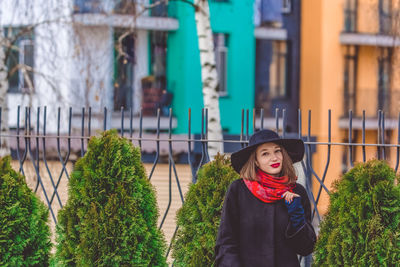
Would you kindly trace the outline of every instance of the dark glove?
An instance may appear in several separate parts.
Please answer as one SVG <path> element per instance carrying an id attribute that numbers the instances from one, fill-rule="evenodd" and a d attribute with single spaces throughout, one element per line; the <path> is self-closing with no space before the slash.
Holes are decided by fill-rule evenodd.
<path id="1" fill-rule="evenodd" d="M 293 230 L 297 231 L 298 230 L 305 224 L 305 221 L 304 210 L 301 203 L 301 197 L 294 197 L 292 202 L 290 203 L 285 200 L 286 207 L 287 207 L 290 220 Z"/>

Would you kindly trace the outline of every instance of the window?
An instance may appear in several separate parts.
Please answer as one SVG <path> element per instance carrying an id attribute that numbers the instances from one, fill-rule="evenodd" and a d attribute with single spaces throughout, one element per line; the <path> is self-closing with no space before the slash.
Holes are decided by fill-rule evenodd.
<path id="1" fill-rule="evenodd" d="M 114 8 L 113 12 L 117 14 L 135 15 L 135 9 L 136 7 L 135 0 L 114 0 Z"/>
<path id="2" fill-rule="evenodd" d="M 290 14 L 292 10 L 292 0 L 255 0 L 254 9 L 254 20 L 255 26 L 278 27 L 276 28 L 282 27 L 283 21 L 282 14 Z"/>
<path id="3" fill-rule="evenodd" d="M 150 0 L 151 3 L 154 4 L 154 8 L 153 6 L 150 11 L 151 12 L 151 16 L 158 17 L 168 17 L 169 5 L 167 0 L 167 2 L 158 0 Z"/>
<path id="4" fill-rule="evenodd" d="M 136 10 L 136 0 L 115 0 L 111 1 L 97 0 L 74 0 L 74 13 L 107 13 L 110 11 L 115 14 L 134 15 Z"/>
<path id="5" fill-rule="evenodd" d="M 345 11 L 344 22 L 344 31 L 347 32 L 356 32 L 357 30 L 357 9 L 358 1 L 356 0 L 347 0 L 346 3 L 344 13 Z"/>
<path id="6" fill-rule="evenodd" d="M 23 28 L 15 28 L 13 29 L 5 29 L 5 35 L 11 42 L 11 46 L 6 51 L 6 62 L 8 70 L 8 77 L 9 87 L 8 92 L 13 93 L 32 93 L 34 90 L 34 77 L 33 73 L 34 63 L 34 44 L 32 32 L 30 30 Z"/>
<path id="7" fill-rule="evenodd" d="M 214 49 L 215 53 L 216 65 L 218 76 L 218 82 L 219 82 L 217 91 L 218 91 L 220 96 L 224 96 L 227 95 L 227 69 L 228 63 L 227 65 L 228 57 L 227 59 L 228 52 L 227 35 L 222 33 L 214 33 L 213 38 L 214 36 Z"/>
<path id="8" fill-rule="evenodd" d="M 287 14 L 291 12 L 291 0 L 282 0 L 282 13 L 283 13 Z"/>
<path id="9" fill-rule="evenodd" d="M 356 111 L 356 93 L 357 81 L 356 83 L 357 77 L 357 68 L 358 48 L 355 46 L 346 46 L 346 52 L 344 60 L 344 114 L 342 115 L 346 116 L 349 110 Z"/>
<path id="10" fill-rule="evenodd" d="M 74 13 L 101 13 L 105 12 L 104 3 L 100 0 L 74 0 Z"/>
<path id="11" fill-rule="evenodd" d="M 392 25 L 391 23 L 392 9 L 392 1 L 390 0 L 379 0 L 379 32 L 382 34 L 390 34 Z"/>
<path id="12" fill-rule="evenodd" d="M 133 83 L 134 53 L 134 35 L 128 35 L 123 38 L 121 42 L 119 42 L 119 39 L 124 32 L 124 31 L 116 29 L 114 33 L 114 89 L 114 110 L 119 111 L 121 107 L 128 108 L 132 108 L 132 103 Z"/>
<path id="13" fill-rule="evenodd" d="M 269 40 L 256 40 L 256 50 L 255 85 L 255 107 L 258 109 L 264 109 L 267 116 L 274 116 L 275 108 L 282 105 L 282 103 L 289 103 L 290 99 L 290 90 L 291 86 L 288 77 L 290 77 L 290 69 L 294 66 L 290 66 L 290 44 L 285 41 Z"/>
<path id="14" fill-rule="evenodd" d="M 170 107 L 172 100 L 172 93 L 167 91 L 166 66 L 167 68 L 167 40 L 168 36 L 167 32 L 159 31 L 153 31 L 149 33 L 150 45 L 150 70 L 149 72 L 151 75 L 142 79 L 142 111 L 144 116 L 155 116 L 159 107 L 161 111 L 161 115 L 168 116 L 169 112 L 168 108 Z"/>
<path id="15" fill-rule="evenodd" d="M 166 83 L 166 71 L 167 61 L 166 63 L 167 55 L 167 32 L 159 31 L 152 31 L 150 35 L 151 51 L 151 68 L 150 72 L 155 78 L 156 87 L 163 90 L 166 89 L 167 84 Z"/>
<path id="16" fill-rule="evenodd" d="M 391 62 L 392 50 L 389 48 L 380 48 L 380 55 L 378 59 L 378 108 L 386 112 L 390 111 L 390 82 L 391 66 Z"/>
<path id="17" fill-rule="evenodd" d="M 269 67 L 270 85 L 269 84 L 270 90 L 270 98 L 279 98 L 286 97 L 287 91 L 286 93 L 287 83 L 286 85 L 287 79 L 287 43 L 283 41 L 272 41 L 272 59 L 271 63 Z"/>
<path id="18" fill-rule="evenodd" d="M 283 2 L 287 2 L 290 3 L 289 1 L 285 1 L 281 0 L 282 1 L 272 0 L 259 0 L 260 2 L 256 1 L 256 5 L 259 9 L 259 12 L 257 12 L 259 16 L 261 26 L 272 27 L 276 27 L 278 28 L 282 26 L 282 22 Z"/>

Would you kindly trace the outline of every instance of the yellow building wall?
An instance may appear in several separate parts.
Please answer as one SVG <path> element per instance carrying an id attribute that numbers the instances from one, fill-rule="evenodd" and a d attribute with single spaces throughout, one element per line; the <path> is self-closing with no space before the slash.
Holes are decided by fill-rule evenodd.
<path id="1" fill-rule="evenodd" d="M 302 4 L 301 41 L 301 60 L 300 107 L 303 112 L 302 128 L 307 129 L 308 120 L 307 115 L 308 110 L 312 111 L 311 134 L 317 137 L 318 142 L 328 142 L 328 110 L 331 109 L 332 122 L 331 131 L 332 142 L 347 142 L 348 130 L 339 129 L 339 119 L 348 116 L 343 110 L 344 101 L 343 96 L 345 46 L 340 43 L 340 35 L 343 31 L 345 0 L 303 0 Z M 367 118 L 376 118 L 377 114 L 378 94 L 378 59 L 380 52 L 379 48 L 375 46 L 359 46 L 357 77 L 356 108 L 353 115 L 360 117 L 365 109 Z M 347 170 L 349 166 L 344 165 L 348 156 L 347 150 L 344 146 L 335 145 L 331 146 L 329 165 L 327 160 L 328 150 L 327 145 L 319 145 L 313 157 L 314 170 L 321 179 L 328 164 L 328 169 L 325 180 L 325 185 L 331 190 L 331 183 L 341 177 L 343 171 Z M 358 32 L 375 34 L 379 31 L 378 14 L 378 0 L 359 0 L 358 13 Z M 377 130 L 367 130 L 366 135 L 366 143 L 373 144 L 377 143 Z M 322 213 L 328 208 L 329 200 L 327 193 L 322 193 L 319 204 L 319 208 Z M 378 157 L 376 147 L 366 147 L 366 160 Z M 398 64 L 399 72 L 392 82 L 399 85 L 397 86 L 392 84 L 392 88 L 399 88 L 398 93 L 391 93 L 400 95 L 400 63 Z M 399 110 L 400 104 L 400 97 L 391 97 L 392 105 L 392 110 Z M 363 161 L 361 147 L 355 147 L 355 162 Z M 318 180 L 313 175 L 313 191 L 317 194 L 320 188 Z M 356 135 L 356 141 L 361 143 L 362 139 L 361 131 L 353 131 L 353 139 Z M 395 150 L 391 148 L 389 152 L 393 162 Z M 395 55 L 400 59 L 400 52 Z M 392 143 L 394 138 L 392 134 Z"/>
<path id="2" fill-rule="evenodd" d="M 371 33 L 376 34 L 379 30 L 379 0 L 358 0 L 358 15 L 357 19 L 358 27 L 358 32 L 363 33 Z M 396 12 L 399 8 L 400 4 L 398 0 L 392 0 L 392 11 Z M 395 27 L 397 25 L 392 25 Z"/>
<path id="3" fill-rule="evenodd" d="M 357 15 L 358 32 L 365 33 L 374 33 L 378 32 L 379 28 L 378 4 L 378 0 L 358 0 L 358 17 Z"/>
<path id="4" fill-rule="evenodd" d="M 361 116 L 364 109 L 366 112 L 366 117 L 376 117 L 377 113 L 378 97 L 377 93 L 378 81 L 378 48 L 371 46 L 359 46 L 357 81 L 356 115 Z"/>
<path id="5" fill-rule="evenodd" d="M 395 118 L 400 111 L 400 48 L 398 47 L 394 49 L 392 61 L 392 67 L 391 94 L 390 101 L 391 107 L 390 111 L 393 116 Z M 396 138 L 396 142 L 397 144 L 397 140 Z"/>
<path id="6" fill-rule="evenodd" d="M 308 1 L 302 1 L 301 46 L 301 64 L 300 107 L 303 111 L 303 129 L 307 129 L 307 118 L 305 113 L 310 109 L 312 113 L 312 124 L 311 134 L 317 137 L 317 141 L 323 142 L 328 140 L 328 110 L 331 109 L 332 121 L 332 142 L 341 142 L 340 131 L 338 125 L 338 119 L 341 115 L 343 109 L 342 105 L 343 85 L 343 59 L 342 50 L 339 39 L 343 26 L 343 11 L 344 1 L 340 0 L 330 0 L 326 1 L 316 0 L 310 0 Z M 342 147 L 331 147 L 331 158 L 326 176 L 325 183 L 329 189 L 331 182 L 339 178 L 341 174 L 341 163 Z M 318 176 L 322 179 L 323 174 L 327 163 L 328 146 L 318 146 L 315 154 L 313 158 L 313 165 Z M 326 193 L 322 193 L 319 205 L 321 212 L 324 212 L 328 206 L 329 200 Z M 318 193 L 319 189 L 319 182 L 313 177 L 313 187 L 314 193 Z"/>

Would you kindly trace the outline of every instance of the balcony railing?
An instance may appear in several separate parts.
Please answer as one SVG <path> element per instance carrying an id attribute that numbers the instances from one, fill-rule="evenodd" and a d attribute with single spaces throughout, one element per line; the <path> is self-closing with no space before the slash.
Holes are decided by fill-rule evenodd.
<path id="1" fill-rule="evenodd" d="M 389 35 L 392 33 L 392 16 L 393 16 L 392 12 L 388 13 L 380 12 L 379 15 L 379 32 L 380 34 Z"/>
<path id="2" fill-rule="evenodd" d="M 357 30 L 357 10 L 351 9 L 346 8 L 344 11 L 344 32 L 356 32 Z"/>
<path id="3" fill-rule="evenodd" d="M 92 0 L 88 1 L 84 0 L 75 0 L 74 3 L 74 13 L 106 13 L 106 8 L 103 2 L 99 0 Z"/>
<path id="4" fill-rule="evenodd" d="M 350 4 L 344 8 L 344 18 L 343 33 L 354 33 L 358 32 L 363 33 L 370 33 L 384 35 L 389 35 L 393 34 L 393 27 L 395 24 L 398 17 L 398 10 L 392 9 L 388 11 L 384 11 L 378 8 L 377 3 L 368 5 L 364 4 L 365 5 L 359 7 L 355 4 Z M 357 17 L 361 17 L 362 25 L 358 25 L 357 21 L 360 19 Z M 363 26 L 363 29 L 358 26 Z"/>
<path id="5" fill-rule="evenodd" d="M 356 93 L 348 92 L 344 92 L 344 107 L 345 113 L 342 115 L 347 116 L 347 111 L 352 109 L 355 116 L 361 116 L 364 110 L 366 111 L 366 115 L 370 117 L 377 117 L 376 110 L 382 110 L 387 116 L 392 117 L 397 117 L 400 111 L 400 89 L 392 89 L 389 91 L 380 90 L 376 89 L 357 89 Z"/>
<path id="6" fill-rule="evenodd" d="M 256 7 L 255 22 L 256 26 L 263 26 L 279 28 L 282 26 L 282 12 L 284 12 L 282 1 L 272 0 L 258 0 L 260 1 L 256 1 Z"/>
<path id="7" fill-rule="evenodd" d="M 115 0 L 111 1 L 105 0 L 74 0 L 74 14 L 111 14 L 130 15 L 134 15 L 140 13 L 147 5 L 148 7 L 152 0 Z M 152 8 L 150 12 L 151 16 L 162 17 L 168 17 L 170 6 L 160 2 L 160 4 L 156 5 Z"/>

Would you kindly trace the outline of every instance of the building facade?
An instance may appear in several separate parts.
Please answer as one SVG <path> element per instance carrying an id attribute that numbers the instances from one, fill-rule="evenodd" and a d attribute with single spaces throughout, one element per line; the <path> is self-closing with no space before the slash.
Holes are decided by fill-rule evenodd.
<path id="1" fill-rule="evenodd" d="M 9 102 L 35 106 L 51 105 L 55 103 L 65 107 L 72 106 L 74 110 L 91 106 L 93 112 L 102 112 L 103 107 L 108 107 L 110 117 L 123 107 L 127 110 L 132 110 L 136 117 L 142 109 L 144 116 L 155 117 L 157 108 L 161 107 L 162 124 L 168 114 L 168 107 L 172 107 L 174 112 L 174 127 L 176 133 L 184 133 L 187 128 L 187 116 L 189 107 L 193 110 L 193 132 L 200 132 L 201 109 L 203 105 L 199 53 L 193 7 L 188 3 L 177 1 L 170 2 L 168 6 L 164 4 L 157 4 L 149 10 L 144 7 L 154 3 L 144 0 L 136 1 L 132 0 L 118 1 L 85 0 L 37 1 L 2 1 L 1 5 L 2 14 L 0 23 L 5 30 L 5 37 L 14 41 L 7 53 L 7 63 L 9 70 L 15 69 L 9 76 Z M 244 1 L 210 1 L 211 17 L 217 67 L 220 79 L 220 99 L 222 126 L 226 133 L 240 133 L 240 124 L 237 120 L 242 108 L 252 109 L 254 105 L 254 47 L 253 0 Z M 10 122 L 16 119 L 16 107 L 10 107 Z"/>
<path id="2" fill-rule="evenodd" d="M 364 137 L 365 143 L 379 144 L 384 142 L 391 143 L 397 143 L 397 122 L 400 109 L 399 100 L 399 81 L 396 69 L 398 65 L 398 57 L 397 22 L 398 2 L 390 0 L 347 0 L 325 1 L 302 1 L 301 51 L 300 106 L 303 111 L 312 110 L 312 133 L 317 136 L 318 141 L 328 141 L 328 112 L 330 108 L 332 119 L 331 142 L 346 143 L 350 141 L 362 143 Z M 351 167 L 351 160 L 363 161 L 362 147 L 356 147 L 350 151 L 340 146 L 332 146 L 330 163 L 326 181 L 328 185 Z M 322 174 L 327 163 L 328 147 L 319 150 L 314 157 L 314 164 L 318 173 Z M 382 151 L 374 147 L 366 147 L 366 159 L 379 158 Z M 378 110 L 384 111 L 385 116 L 385 132 L 380 136 Z M 395 164 L 395 150 L 385 149 L 393 168 Z M 362 136 L 362 120 L 365 116 L 365 137 Z M 321 207 L 326 208 L 328 201 L 327 196 L 322 203 Z M 349 110 L 353 119 L 350 132 Z"/>
<path id="3" fill-rule="evenodd" d="M 297 113 L 299 105 L 300 53 L 301 2 L 298 0 L 285 1 L 263 0 L 257 0 L 255 3 L 255 25 L 256 27 L 254 32 L 256 40 L 255 64 L 255 96 L 254 105 L 257 110 L 264 109 L 264 113 L 266 117 L 266 123 L 263 125 L 271 125 L 271 123 L 267 123 L 268 119 L 274 117 L 277 109 L 286 110 L 288 119 L 286 125 L 287 132 L 293 132 L 297 131 Z"/>
<path id="4" fill-rule="evenodd" d="M 124 1 L 76 0 L 48 1 L 37 0 L 33 1 L 1 1 L 2 14 L 0 23 L 4 30 L 4 38 L 9 42 L 6 48 L 6 62 L 9 72 L 8 102 L 16 104 L 10 106 L 10 125 L 15 127 L 16 109 L 17 103 L 22 106 L 60 106 L 66 108 L 71 106 L 75 112 L 79 113 L 82 107 L 92 107 L 93 114 L 103 112 L 103 106 L 108 108 L 110 118 L 123 107 L 137 115 L 142 107 L 145 114 L 149 116 L 155 116 L 155 110 L 159 107 L 166 85 L 166 57 L 167 33 L 179 29 L 179 20 L 168 15 L 168 6 L 159 5 L 149 11 L 144 7 L 150 4 L 146 1 Z"/>
<path id="5" fill-rule="evenodd" d="M 308 122 L 304 115 L 309 109 L 312 113 L 311 133 L 320 141 L 328 141 L 328 109 L 332 112 L 332 142 L 349 142 L 349 110 L 353 110 L 352 141 L 362 141 L 361 118 L 365 113 L 366 121 L 365 143 L 378 143 L 378 109 L 385 112 L 386 124 L 385 139 L 396 143 L 396 123 L 400 105 L 399 78 L 397 74 L 398 60 L 397 18 L 398 2 L 391 0 L 248 0 L 240 1 L 210 0 L 211 21 L 219 81 L 220 104 L 222 127 L 225 133 L 237 135 L 241 130 L 241 109 L 256 110 L 256 125 L 260 127 L 259 110 L 264 109 L 265 120 L 264 127 L 274 128 L 275 110 L 285 108 L 288 116 L 287 131 L 297 132 L 297 109 L 303 110 L 303 130 Z M 51 105 L 71 106 L 78 111 L 83 107 L 92 106 L 93 112 L 102 112 L 104 106 L 108 107 L 110 117 L 122 108 L 132 110 L 135 117 L 142 108 L 144 116 L 155 117 L 158 106 L 162 108 L 163 121 L 167 126 L 168 106 L 173 108 L 175 134 L 186 133 L 188 126 L 188 108 L 192 109 L 192 133 L 200 133 L 201 109 L 203 105 L 200 62 L 193 6 L 183 1 L 170 1 L 168 5 L 157 5 L 149 11 L 143 7 L 150 2 L 138 1 L 65 0 L 61 1 L 18 1 L 18 6 L 10 0 L 2 1 L 0 21 L 6 37 L 13 37 L 14 42 L 7 54 L 7 64 L 10 69 L 8 102 L 34 106 Z M 329 179 L 334 180 L 350 167 L 349 152 L 337 146 L 332 149 Z M 320 149 L 314 158 L 314 164 L 320 173 L 324 171 L 327 149 Z M 358 148 L 351 151 L 352 158 L 362 160 L 362 154 Z M 16 118 L 16 104 L 10 104 L 10 121 Z M 367 148 L 367 158 L 378 157 L 376 150 Z M 386 151 L 392 155 L 396 151 Z"/>
<path id="6" fill-rule="evenodd" d="M 219 94 L 222 128 L 226 133 L 239 134 L 241 125 L 239 120 L 242 108 L 252 109 L 254 105 L 254 47 L 253 0 L 235 1 L 209 0 L 210 8 L 211 26 L 213 31 L 216 60 L 219 77 Z M 176 133 L 187 132 L 188 108 L 192 108 L 193 132 L 200 132 L 201 109 L 203 104 L 200 62 L 198 44 L 193 7 L 183 2 L 178 1 L 172 2 L 176 9 L 179 22 L 179 29 L 169 34 L 168 39 L 168 53 L 167 57 L 168 87 L 173 94 L 173 110 L 178 122 Z"/>

